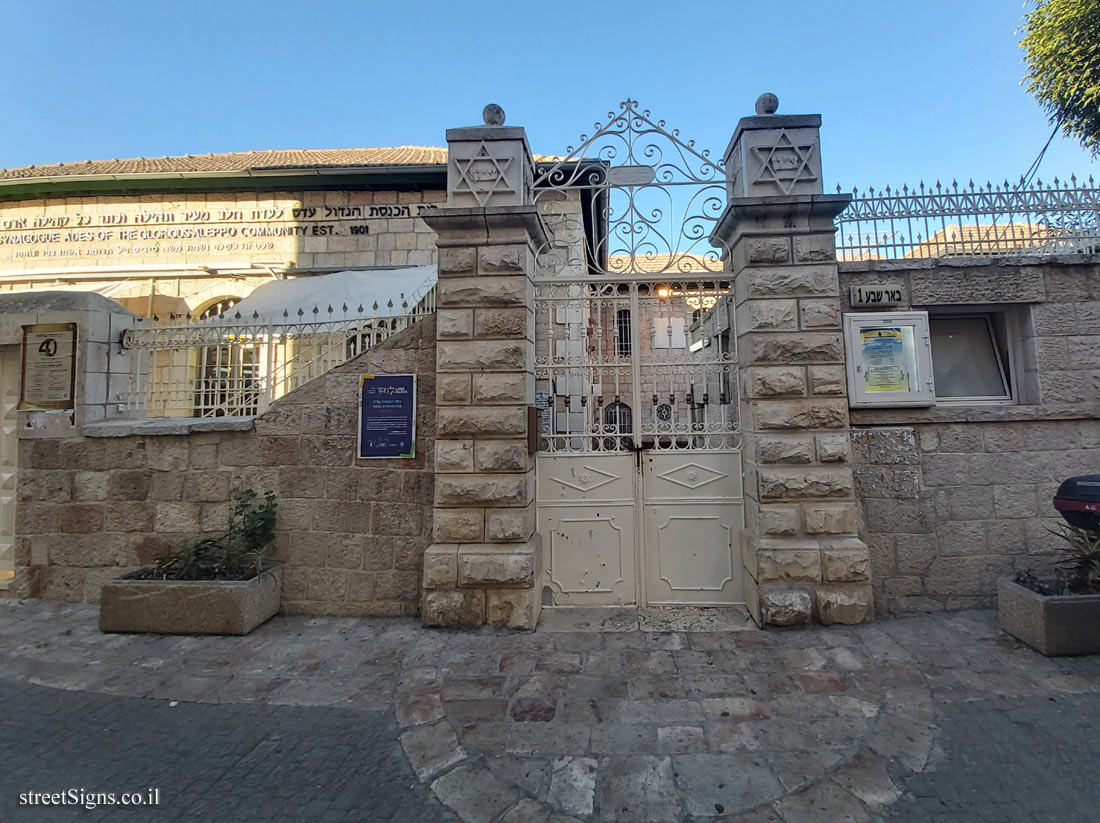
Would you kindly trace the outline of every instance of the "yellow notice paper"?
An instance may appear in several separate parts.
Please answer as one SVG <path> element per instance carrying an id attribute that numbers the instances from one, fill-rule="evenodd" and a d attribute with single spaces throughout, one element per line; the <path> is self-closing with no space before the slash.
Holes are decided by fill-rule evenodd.
<path id="1" fill-rule="evenodd" d="M 867 392 L 910 391 L 909 373 L 906 367 L 902 329 L 898 327 L 863 328 L 860 333 L 862 361 L 864 368 L 864 387 Z"/>

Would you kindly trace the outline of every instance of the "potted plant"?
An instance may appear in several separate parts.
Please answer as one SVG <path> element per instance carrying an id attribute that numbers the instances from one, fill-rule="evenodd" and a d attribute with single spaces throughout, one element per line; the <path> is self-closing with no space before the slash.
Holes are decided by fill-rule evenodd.
<path id="1" fill-rule="evenodd" d="M 166 556 L 104 584 L 101 591 L 100 631 L 178 634 L 246 634 L 278 612 L 280 600 L 282 575 L 280 566 L 265 568 L 265 558 L 274 537 L 276 501 L 272 492 L 261 498 L 251 489 L 233 491 L 233 503 L 224 534 L 190 542 Z"/>
<path id="2" fill-rule="evenodd" d="M 1053 576 L 1043 578 L 1031 570 L 1016 573 L 1014 580 L 1004 576 L 998 582 L 998 609 L 1002 629 L 1045 655 L 1052 656 L 1093 654 L 1100 653 L 1100 531 L 1076 525 L 1060 524 L 1060 528 L 1052 531 L 1065 542 L 1064 556 L 1057 564 Z"/>

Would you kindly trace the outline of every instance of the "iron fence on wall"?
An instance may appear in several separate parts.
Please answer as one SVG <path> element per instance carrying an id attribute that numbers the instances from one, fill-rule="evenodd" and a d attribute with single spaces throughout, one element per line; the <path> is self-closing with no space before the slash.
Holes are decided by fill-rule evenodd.
<path id="1" fill-rule="evenodd" d="M 123 346 L 135 359 L 128 387 L 119 393 L 119 402 L 126 410 L 143 412 L 147 417 L 200 417 L 247 416 L 261 413 L 274 401 L 407 328 L 435 311 L 435 287 L 413 306 L 374 306 L 369 315 L 362 306 L 355 310 L 314 307 L 312 311 L 283 312 L 282 322 L 262 322 L 258 316 L 246 317 L 237 312 L 193 322 L 189 317 L 162 321 L 146 319 L 124 337 Z"/>
<path id="2" fill-rule="evenodd" d="M 837 256 L 839 260 L 947 258 L 963 256 L 992 256 L 1100 253 L 1100 190 L 1090 175 L 1086 185 L 1072 176 L 1068 182 L 1055 179 L 1053 183 L 982 185 L 939 184 L 880 191 L 870 188 L 864 195 L 854 189 L 852 203 L 837 219 Z"/>

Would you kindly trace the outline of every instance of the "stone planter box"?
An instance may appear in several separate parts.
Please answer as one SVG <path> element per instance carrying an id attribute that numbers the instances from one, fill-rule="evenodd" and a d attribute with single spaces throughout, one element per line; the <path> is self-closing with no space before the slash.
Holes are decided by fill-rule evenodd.
<path id="1" fill-rule="evenodd" d="M 1074 595 L 1044 596 L 1016 583 L 1008 577 L 998 579 L 998 607 L 1001 627 L 1006 632 L 1047 656 L 1100 654 L 1100 595 Z"/>
<path id="2" fill-rule="evenodd" d="M 101 590 L 100 615 L 100 630 L 106 632 L 185 634 L 245 635 L 277 613 L 281 601 L 282 567 L 272 567 L 256 577 L 242 581 L 171 581 L 133 579 L 126 575 L 104 584 Z"/>

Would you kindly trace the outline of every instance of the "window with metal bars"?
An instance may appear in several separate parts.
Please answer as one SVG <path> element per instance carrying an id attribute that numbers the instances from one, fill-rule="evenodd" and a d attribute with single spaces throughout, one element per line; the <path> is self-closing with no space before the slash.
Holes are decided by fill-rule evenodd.
<path id="1" fill-rule="evenodd" d="M 617 357 L 623 358 L 632 356 L 632 331 L 631 312 L 628 308 L 616 311 L 616 336 L 615 345 Z"/>
<path id="2" fill-rule="evenodd" d="M 258 347 L 242 343 L 201 347 L 198 352 L 197 377 L 194 414 L 198 417 L 256 415 L 259 405 L 259 380 Z M 242 298 L 236 297 L 224 297 L 207 307 L 199 316 L 200 321 L 219 316 L 230 310 Z"/>

